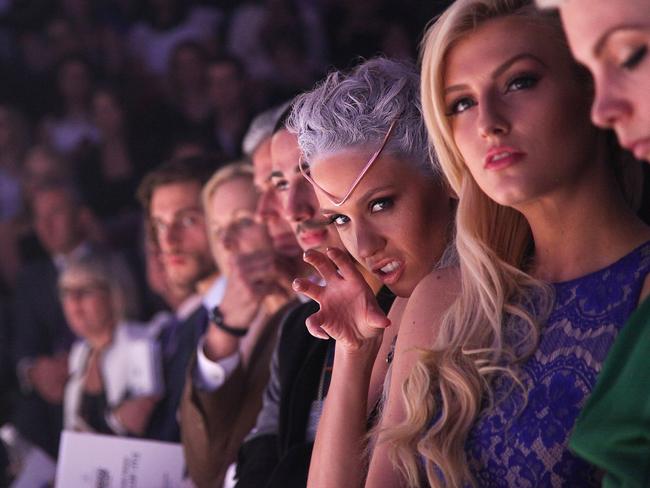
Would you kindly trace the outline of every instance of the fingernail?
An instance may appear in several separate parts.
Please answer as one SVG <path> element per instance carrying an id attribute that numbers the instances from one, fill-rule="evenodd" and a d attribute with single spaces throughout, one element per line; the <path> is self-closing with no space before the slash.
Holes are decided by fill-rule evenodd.
<path id="1" fill-rule="evenodd" d="M 292 283 L 292 288 L 296 291 L 301 291 L 302 289 L 302 287 L 300 282 L 298 279 L 294 279 Z"/>

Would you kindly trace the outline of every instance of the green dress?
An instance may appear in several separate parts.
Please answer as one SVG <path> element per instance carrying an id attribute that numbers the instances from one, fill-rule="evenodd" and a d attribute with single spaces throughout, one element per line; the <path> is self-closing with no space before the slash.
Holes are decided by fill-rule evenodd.
<path id="1" fill-rule="evenodd" d="M 650 487 L 650 297 L 636 310 L 620 333 L 608 355 L 595 388 L 578 420 L 569 445 L 577 454 L 606 472 L 603 482 L 605 488 L 621 487 L 626 488 Z"/>

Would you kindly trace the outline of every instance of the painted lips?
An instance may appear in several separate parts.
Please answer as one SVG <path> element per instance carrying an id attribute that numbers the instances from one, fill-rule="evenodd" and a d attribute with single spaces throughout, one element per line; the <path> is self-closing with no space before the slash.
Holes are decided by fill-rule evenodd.
<path id="1" fill-rule="evenodd" d="M 373 267 L 373 273 L 386 285 L 390 285 L 396 283 L 401 277 L 403 273 L 404 269 L 403 263 L 395 260 L 391 260 L 383 263 L 379 266 Z"/>
<path id="2" fill-rule="evenodd" d="M 488 170 L 499 170 L 521 161 L 526 155 L 526 153 L 507 146 L 501 146 L 490 149 L 487 154 L 484 161 L 484 168 Z"/>

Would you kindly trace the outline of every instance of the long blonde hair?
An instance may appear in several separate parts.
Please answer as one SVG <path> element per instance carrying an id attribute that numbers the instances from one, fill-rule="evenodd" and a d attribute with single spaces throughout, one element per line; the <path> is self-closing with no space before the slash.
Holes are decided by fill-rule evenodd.
<path id="1" fill-rule="evenodd" d="M 525 388 L 518 378 L 517 366 L 534 352 L 538 342 L 540 326 L 547 316 L 553 299 L 550 287 L 526 273 L 533 247 L 531 230 L 524 216 L 514 209 L 497 204 L 481 190 L 469 172 L 454 141 L 445 108 L 443 93 L 445 56 L 453 45 L 488 20 L 517 14 L 524 21 L 556 27 L 559 42 L 563 42 L 562 29 L 556 14 L 537 11 L 530 0 L 456 0 L 428 30 L 423 41 L 421 86 L 423 111 L 426 125 L 446 178 L 459 199 L 456 220 L 456 245 L 461 275 L 461 294 L 443 317 L 437 341 L 432 350 L 424 351 L 402 388 L 406 417 L 401 424 L 382 433 L 383 440 L 392 446 L 392 458 L 411 486 L 420 486 L 421 460 L 425 460 L 428 483 L 434 487 L 452 487 L 474 484 L 465 453 L 465 444 L 469 432 L 486 402 L 491 405 L 495 401 L 491 385 L 497 374 L 505 374 L 514 380 L 515 387 Z"/>

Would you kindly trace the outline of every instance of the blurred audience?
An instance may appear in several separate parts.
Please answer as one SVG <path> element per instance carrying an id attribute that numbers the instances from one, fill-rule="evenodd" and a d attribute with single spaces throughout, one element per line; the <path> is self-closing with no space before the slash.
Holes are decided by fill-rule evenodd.
<path id="1" fill-rule="evenodd" d="M 56 105 L 53 112 L 45 116 L 41 123 L 40 131 L 42 141 L 60 153 L 67 155 L 73 155 L 85 142 L 97 142 L 99 138 L 99 133 L 92 117 L 91 99 L 95 80 L 95 76 L 90 63 L 80 56 L 70 55 L 59 62 L 56 69 Z"/>
<path id="2" fill-rule="evenodd" d="M 146 330 L 158 339 L 166 389 L 145 427 L 130 430 L 160 439 L 179 441 L 177 411 L 188 370 L 193 402 L 202 394 L 218 397 L 239 377 L 246 377 L 251 404 L 241 414 L 222 463 L 207 475 L 222 477 L 260 407 L 260 393 L 283 304 L 293 301 L 292 278 L 311 274 L 272 183 L 271 137 L 286 106 L 268 110 L 243 140 L 250 123 L 260 111 L 311 87 L 332 62 L 349 64 L 361 51 L 332 38 L 331 15 L 337 1 L 263 0 L 246 2 L 182 0 L 27 0 L 0 4 L 0 150 L 0 305 L 10 304 L 0 318 L 0 352 L 9 372 L 2 380 L 2 424 L 11 419 L 15 428 L 9 447 L 9 476 L 29 485 L 37 482 L 21 473 L 52 470 L 63 420 L 62 402 L 70 345 L 79 338 L 75 359 L 77 389 L 96 368 L 89 339 L 67 325 L 57 295 L 57 282 L 68 264 L 101 247 L 124 256 L 136 284 L 135 296 L 144 297 L 138 320 L 150 320 Z M 242 279 L 221 280 L 210 251 L 199 200 L 200 188 L 224 159 L 240 158 L 244 153 L 253 163 L 252 173 L 239 178 L 255 200 L 255 224 L 268 232 L 268 249 L 261 253 L 224 248 L 225 259 L 223 272 Z M 222 388 L 203 390 L 196 385 L 197 368 L 186 370 L 194 354 L 204 351 L 216 365 L 221 359 L 211 353 L 220 329 L 211 326 L 199 344 L 208 322 L 207 312 L 223 301 L 225 321 L 231 320 L 233 290 L 255 288 L 241 273 L 256 266 L 274 285 L 273 291 L 244 293 L 260 311 L 255 320 L 241 320 L 252 332 L 229 343 L 240 356 Z M 378 48 L 406 53 L 419 36 L 401 17 L 385 20 L 386 38 Z M 158 165 L 162 160 L 189 160 L 187 173 L 143 184 L 144 175 L 171 165 Z M 138 326 L 121 316 L 112 323 L 116 336 L 140 338 Z M 135 195 L 137 187 L 149 185 L 143 216 Z M 267 327 L 269 333 L 253 334 L 253 323 Z M 66 296 L 80 306 L 82 296 L 72 293 Z M 114 408 L 113 398 L 106 391 L 103 399 Z M 218 185 L 220 196 L 230 184 Z"/>
<path id="3" fill-rule="evenodd" d="M 218 25 L 221 17 L 220 11 L 211 7 L 195 5 L 183 0 L 144 0 L 143 19 L 135 23 L 129 30 L 129 40 L 128 44 L 133 68 L 139 71 L 142 75 L 156 83 L 161 84 L 169 63 L 170 55 L 176 45 L 183 41 L 193 40 L 210 45 L 216 37 Z"/>
<path id="4" fill-rule="evenodd" d="M 20 390 L 12 420 L 20 435 L 34 447 L 29 453 L 39 457 L 44 454 L 56 460 L 60 433 L 62 428 L 62 406 L 64 386 L 68 375 L 67 361 L 70 347 L 74 339 L 74 335 L 67 325 L 57 294 L 57 279 L 72 258 L 88 254 L 92 246 L 85 236 L 83 221 L 86 210 L 75 188 L 68 183 L 53 180 L 35 187 L 30 197 L 30 206 L 34 228 L 37 236 L 46 253 L 46 257 L 27 262 L 18 277 L 14 298 L 12 331 L 14 359 Z"/>
<path id="5" fill-rule="evenodd" d="M 212 149 L 220 151 L 228 157 L 233 158 L 241 156 L 241 143 L 252 117 L 255 100 L 247 89 L 247 80 L 245 71 L 241 62 L 236 58 L 228 56 L 223 56 L 210 60 L 207 69 L 207 101 L 211 109 L 206 128 L 206 137 Z"/>

